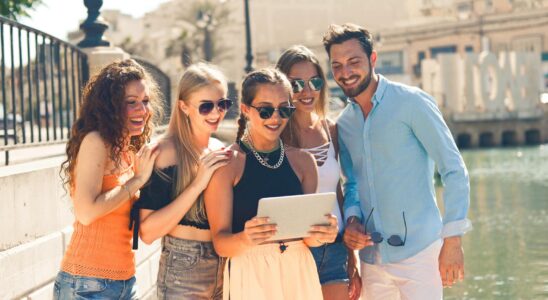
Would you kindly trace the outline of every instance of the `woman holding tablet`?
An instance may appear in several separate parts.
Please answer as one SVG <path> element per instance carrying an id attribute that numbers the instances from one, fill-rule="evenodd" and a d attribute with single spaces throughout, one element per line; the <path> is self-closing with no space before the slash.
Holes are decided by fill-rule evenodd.
<path id="1" fill-rule="evenodd" d="M 342 204 L 342 196 L 340 192 L 339 179 L 340 170 L 337 158 L 338 154 L 337 131 L 335 123 L 326 117 L 327 105 L 327 90 L 325 76 L 317 58 L 308 48 L 298 45 L 288 49 L 282 54 L 277 63 L 277 68 L 287 75 L 292 85 L 293 91 L 293 102 L 296 110 L 282 134 L 282 139 L 286 145 L 302 149 L 314 155 L 318 169 L 319 181 L 318 192 L 338 192 L 339 205 L 334 209 L 333 214 L 337 216 L 339 223 L 339 233 L 335 242 L 311 249 L 318 271 L 324 299 L 357 299 L 360 294 L 361 281 L 356 266 L 356 258 L 352 251 L 347 250 L 342 240 L 343 226 L 341 210 Z M 349 277 L 354 279 L 349 290 Z"/>
<path id="2" fill-rule="evenodd" d="M 224 165 L 230 160 L 232 151 L 215 149 L 221 147 L 213 145 L 210 137 L 224 117 L 233 101 L 226 99 L 227 89 L 225 77 L 219 70 L 210 65 L 200 63 L 191 66 L 185 71 L 179 83 L 177 103 L 173 108 L 170 121 L 166 135 L 159 142 L 160 154 L 157 159 L 154 172 L 149 181 L 141 191 L 141 195 L 137 206 L 140 210 L 140 236 L 145 243 L 150 243 L 162 237 L 162 251 L 157 281 L 157 295 L 159 299 L 222 299 L 222 283 L 223 261 L 214 251 L 202 194 L 215 170 Z"/>
<path id="3" fill-rule="evenodd" d="M 253 72 L 247 75 L 242 84 L 241 112 L 237 142 L 230 147 L 236 152 L 227 166 L 219 169 L 213 176 L 205 193 L 205 202 L 215 249 L 220 256 L 229 257 L 229 264 L 225 270 L 224 287 L 224 299 L 321 299 L 322 295 L 320 283 L 313 258 L 307 246 L 318 246 L 335 240 L 338 230 L 336 217 L 332 215 L 327 216 L 328 225 L 312 226 L 308 237 L 301 239 L 267 242 L 276 232 L 276 224 L 272 224 L 267 217 L 261 218 L 256 217 L 259 198 L 315 193 L 317 186 L 317 169 L 312 155 L 299 149 L 286 147 L 280 139 L 280 135 L 295 109 L 291 104 L 292 91 L 289 81 L 280 71 L 271 68 Z"/>

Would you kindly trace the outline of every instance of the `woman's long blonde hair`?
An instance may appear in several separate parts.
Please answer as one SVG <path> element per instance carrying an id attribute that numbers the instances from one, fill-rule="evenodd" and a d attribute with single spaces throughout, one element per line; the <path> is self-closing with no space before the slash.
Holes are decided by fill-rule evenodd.
<path id="1" fill-rule="evenodd" d="M 322 79 L 324 83 L 320 91 L 319 99 L 316 103 L 314 109 L 321 119 L 325 119 L 328 111 L 327 104 L 328 106 L 328 101 L 327 80 L 319 61 L 313 52 L 303 45 L 295 45 L 283 52 L 277 62 L 276 67 L 288 77 L 292 66 L 301 62 L 309 62 L 313 64 L 316 69 L 318 76 Z M 289 120 L 287 125 L 281 135 L 282 140 L 289 145 L 300 148 L 302 147 L 300 141 L 298 132 L 299 132 L 298 124 L 292 116 Z"/>
<path id="2" fill-rule="evenodd" d="M 175 196 L 179 195 L 195 178 L 200 157 L 201 151 L 195 143 L 195 139 L 192 130 L 191 120 L 179 107 L 176 102 L 173 106 L 170 120 L 165 138 L 172 140 L 175 146 L 177 161 L 175 178 L 177 179 L 172 192 Z M 214 84 L 220 84 L 227 90 L 226 78 L 219 69 L 212 65 L 204 63 L 197 63 L 187 68 L 180 79 L 178 87 L 178 96 L 177 101 L 183 101 L 189 106 L 188 100 L 191 94 L 206 86 Z M 200 223 L 207 222 L 207 217 L 202 194 L 197 200 L 185 216 L 188 221 Z"/>

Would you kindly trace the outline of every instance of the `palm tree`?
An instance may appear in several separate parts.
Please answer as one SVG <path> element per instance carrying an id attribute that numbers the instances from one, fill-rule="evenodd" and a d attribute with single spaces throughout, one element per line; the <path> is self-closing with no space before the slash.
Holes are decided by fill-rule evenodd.
<path id="1" fill-rule="evenodd" d="M 166 57 L 180 56 L 183 66 L 187 66 L 191 64 L 194 59 L 202 59 L 206 61 L 219 61 L 228 58 L 226 47 L 217 41 L 221 41 L 221 32 L 230 22 L 230 11 L 227 5 L 227 1 L 221 0 L 195 0 L 189 8 L 185 6 L 185 11 L 181 13 L 182 17 L 182 21 L 189 25 L 189 28 L 183 29 L 178 37 L 172 41 L 166 49 Z"/>

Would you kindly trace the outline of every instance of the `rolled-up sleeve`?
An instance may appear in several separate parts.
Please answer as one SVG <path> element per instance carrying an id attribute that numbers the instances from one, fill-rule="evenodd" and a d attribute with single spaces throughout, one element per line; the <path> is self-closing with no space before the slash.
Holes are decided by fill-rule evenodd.
<path id="1" fill-rule="evenodd" d="M 441 113 L 433 99 L 425 94 L 418 94 L 411 108 L 411 125 L 414 133 L 429 155 L 435 162 L 443 184 L 444 190 L 443 194 L 444 208 L 442 238 L 461 235 L 472 229 L 471 221 L 467 219 L 467 214 L 470 201 L 470 189 L 468 172 L 449 129 L 444 121 Z"/>
<path id="2" fill-rule="evenodd" d="M 339 133 L 338 137 L 339 145 L 339 159 L 341 167 L 342 191 L 343 191 L 344 199 L 343 210 L 344 208 L 344 218 L 348 219 L 349 217 L 354 216 L 358 217 L 363 220 L 361 209 L 359 196 L 357 184 L 353 171 L 353 166 L 350 154 L 347 148 L 345 143 Z"/>

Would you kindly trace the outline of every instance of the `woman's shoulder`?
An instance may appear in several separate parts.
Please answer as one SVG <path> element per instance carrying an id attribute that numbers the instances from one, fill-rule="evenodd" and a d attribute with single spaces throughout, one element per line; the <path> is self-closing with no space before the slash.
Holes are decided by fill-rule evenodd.
<path id="1" fill-rule="evenodd" d="M 233 151 L 232 161 L 226 166 L 230 166 L 233 168 L 242 166 L 245 162 L 246 156 L 246 154 L 237 143 L 233 143 L 227 148 L 232 151 Z"/>
<path id="2" fill-rule="evenodd" d="M 327 127 L 332 137 L 333 137 L 337 136 L 337 126 L 336 122 L 330 119 L 331 118 L 326 118 L 325 121 L 327 125 Z"/>
<path id="3" fill-rule="evenodd" d="M 306 170 L 310 165 L 313 166 L 315 165 L 315 160 L 312 154 L 302 149 L 290 146 L 286 146 L 285 150 L 286 154 L 293 164 L 300 167 L 304 168 Z"/>
<path id="4" fill-rule="evenodd" d="M 91 131 L 84 136 L 80 145 L 80 150 L 85 152 L 89 151 L 95 153 L 97 156 L 102 154 L 106 155 L 110 148 L 106 141 L 103 138 L 98 131 Z"/>
<path id="5" fill-rule="evenodd" d="M 164 169 L 177 164 L 176 156 L 177 158 L 176 149 L 172 139 L 165 137 L 158 141 L 158 149 L 159 153 L 155 163 L 155 167 L 159 169 Z"/>

